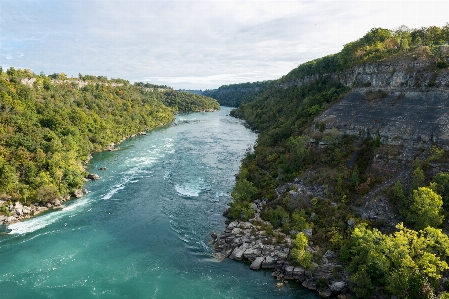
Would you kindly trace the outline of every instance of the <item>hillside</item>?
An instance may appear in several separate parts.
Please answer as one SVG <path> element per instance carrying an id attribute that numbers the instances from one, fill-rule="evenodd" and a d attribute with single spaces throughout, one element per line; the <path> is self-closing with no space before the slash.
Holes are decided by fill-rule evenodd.
<path id="1" fill-rule="evenodd" d="M 449 291 L 448 274 L 449 240 L 448 236 L 449 194 L 449 142 L 448 137 L 449 45 L 449 26 L 433 28 L 410 29 L 403 27 L 395 31 L 376 28 L 357 41 L 345 45 L 341 52 L 300 65 L 285 76 L 273 82 L 251 100 L 240 105 L 232 114 L 246 120 L 251 127 L 260 132 L 254 151 L 243 160 L 227 216 L 234 221 L 230 225 L 242 228 L 252 227 L 269 240 L 290 249 L 288 259 L 249 254 L 258 250 L 264 251 L 257 243 L 245 242 L 227 247 L 216 241 L 223 256 L 248 256 L 254 269 L 274 263 L 278 280 L 284 277 L 297 279 L 307 288 L 318 291 L 322 297 L 342 295 L 347 296 L 386 298 L 393 295 L 399 298 L 430 298 Z"/>
<path id="2" fill-rule="evenodd" d="M 224 85 L 219 87 L 218 89 L 206 90 L 202 92 L 202 95 L 210 97 L 216 99 L 221 105 L 231 107 L 237 107 L 241 104 L 252 100 L 270 85 L 271 81 L 264 81 L 260 82 Z"/>
<path id="3" fill-rule="evenodd" d="M 142 83 L 131 85 L 128 81 L 120 79 L 109 80 L 105 77 L 83 76 L 79 78 L 66 78 L 64 74 L 36 75 L 29 71 L 11 68 L 4 72 L 0 67 L 0 223 L 11 222 L 32 215 L 52 206 L 57 206 L 72 195 L 78 197 L 83 195 L 81 189 L 86 173 L 83 166 L 93 153 L 105 150 L 115 150 L 117 145 L 125 139 L 171 122 L 176 112 L 207 111 L 219 109 L 219 104 L 213 99 L 184 92 L 178 92 L 165 86 L 149 86 Z"/>

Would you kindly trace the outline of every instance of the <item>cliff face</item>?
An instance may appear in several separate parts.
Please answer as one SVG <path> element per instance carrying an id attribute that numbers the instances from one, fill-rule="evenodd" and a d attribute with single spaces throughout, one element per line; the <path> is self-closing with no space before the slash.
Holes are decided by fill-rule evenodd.
<path id="1" fill-rule="evenodd" d="M 449 142 L 449 93 L 442 91 L 431 91 L 425 92 L 409 91 L 405 89 L 393 91 L 387 94 L 371 93 L 365 89 L 353 89 L 349 94 L 316 119 L 317 123 L 324 122 L 326 129 L 337 128 L 340 132 L 345 134 L 376 137 L 380 136 L 382 143 L 395 144 L 406 144 L 419 146 L 430 142 L 448 146 Z"/>
<path id="2" fill-rule="evenodd" d="M 409 58 L 391 62 L 381 62 L 357 66 L 343 73 L 330 74 L 330 76 L 347 86 L 354 88 L 343 99 L 315 119 L 315 123 L 324 123 L 327 130 L 337 128 L 341 133 L 346 134 L 363 136 L 380 137 L 383 143 L 392 144 L 402 144 L 416 146 L 423 146 L 429 142 L 438 144 L 444 147 L 449 148 L 449 71 L 437 69 L 434 62 L 429 60 L 414 60 Z M 306 78 L 292 83 L 301 85 L 308 82 L 314 78 Z"/>

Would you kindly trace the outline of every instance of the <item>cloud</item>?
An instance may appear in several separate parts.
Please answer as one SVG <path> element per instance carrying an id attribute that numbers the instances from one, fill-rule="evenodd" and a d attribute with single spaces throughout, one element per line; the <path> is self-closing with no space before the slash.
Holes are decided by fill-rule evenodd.
<path id="1" fill-rule="evenodd" d="M 46 73 L 61 72 L 75 76 L 79 73 L 123 78 L 134 81 L 155 80 L 161 84 L 173 84 L 180 88 L 203 85 L 205 89 L 226 84 L 279 78 L 301 63 L 339 51 L 344 44 L 359 38 L 373 27 L 394 28 L 404 24 L 412 28 L 433 25 L 442 26 L 446 23 L 449 2 L 415 1 L 276 1 L 272 0 L 242 1 L 149 0 L 145 1 L 95 0 L 73 1 L 4 0 L 0 2 L 0 66 L 10 66 L 12 61 L 21 64 L 14 67 L 30 68 L 38 73 L 42 70 Z"/>

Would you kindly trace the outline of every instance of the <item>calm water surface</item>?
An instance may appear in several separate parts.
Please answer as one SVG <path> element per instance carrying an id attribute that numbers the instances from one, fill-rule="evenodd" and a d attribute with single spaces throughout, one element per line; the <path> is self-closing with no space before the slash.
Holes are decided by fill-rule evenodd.
<path id="1" fill-rule="evenodd" d="M 9 234 L 0 235 L 0 298 L 255 298 L 317 298 L 315 295 L 294 284 L 278 289 L 269 271 L 250 271 L 248 265 L 228 260 L 218 262 L 214 257 L 210 245 L 210 233 L 223 230 L 225 226 L 222 212 L 226 209 L 241 159 L 256 139 L 256 135 L 246 128 L 241 121 L 227 116 L 230 110 L 224 107 L 220 112 L 179 115 L 173 124 L 123 143 L 119 151 L 96 154 L 90 163 L 88 171 L 102 175 L 101 181 L 88 182 L 85 186 L 89 192 L 84 198 L 67 202 L 61 210 L 53 211 L 8 227 L 0 227 L 0 231 L 12 230 Z M 97 171 L 102 166 L 108 167 L 106 171 Z"/>

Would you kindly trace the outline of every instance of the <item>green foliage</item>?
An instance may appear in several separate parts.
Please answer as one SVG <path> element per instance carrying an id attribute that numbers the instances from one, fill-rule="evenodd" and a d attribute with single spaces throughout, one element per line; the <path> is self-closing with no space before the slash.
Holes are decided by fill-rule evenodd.
<path id="1" fill-rule="evenodd" d="M 379 28 L 373 28 L 361 38 L 353 42 L 347 43 L 339 53 L 330 55 L 302 64 L 281 78 L 281 82 L 289 82 L 295 79 L 301 79 L 310 76 L 341 71 L 358 64 L 377 61 L 402 53 L 405 53 L 413 49 L 418 49 L 424 46 L 428 48 L 447 43 L 449 39 L 449 26 L 440 27 L 432 26 L 427 28 L 423 27 L 418 29 L 410 29 L 405 26 L 402 26 L 396 30 L 391 30 Z M 444 67 L 445 60 L 441 60 L 440 67 Z"/>
<path id="2" fill-rule="evenodd" d="M 313 261 L 313 257 L 311 253 L 305 249 L 308 247 L 308 239 L 306 235 L 301 232 L 296 235 L 296 237 L 294 241 L 294 248 L 292 249 L 290 254 L 294 260 L 307 269 L 311 267 Z"/>
<path id="3" fill-rule="evenodd" d="M 262 219 L 263 219 L 270 222 L 273 226 L 276 229 L 283 226 L 284 224 L 288 223 L 289 217 L 289 216 L 288 212 L 284 210 L 281 206 L 277 206 L 276 210 L 271 208 L 265 209 L 263 210 L 261 214 Z"/>
<path id="4" fill-rule="evenodd" d="M 435 227 L 440 227 L 444 219 L 442 206 L 443 202 L 441 196 L 434 192 L 431 188 L 427 187 L 421 187 L 413 191 L 413 202 L 410 208 L 410 213 L 408 218 L 410 222 L 412 222 L 417 229 L 423 229 L 428 226 Z"/>
<path id="5" fill-rule="evenodd" d="M 419 167 L 418 167 L 413 171 L 412 175 L 411 190 L 414 190 L 425 185 L 425 176 L 423 170 Z"/>
<path id="6" fill-rule="evenodd" d="M 253 196 L 257 194 L 257 188 L 253 186 L 253 184 L 247 180 L 245 179 L 239 179 L 236 183 L 235 187 L 232 192 L 232 196 L 234 200 L 241 201 L 250 201 L 253 197 Z"/>
<path id="7" fill-rule="evenodd" d="M 398 231 L 390 235 L 385 235 L 376 229 L 370 230 L 364 225 L 357 225 L 352 233 L 350 249 L 352 256 L 348 269 L 353 273 L 351 278 L 353 289 L 358 295 L 365 298 L 369 297 L 374 286 L 385 286 L 388 292 L 401 298 L 426 298 L 434 293 L 434 287 L 441 278 L 443 272 L 449 268 L 446 261 L 449 255 L 449 237 L 440 230 L 429 227 L 419 231 L 409 230 L 400 223 L 397 227 Z"/>
<path id="8" fill-rule="evenodd" d="M 6 194 L 25 203 L 36 202 L 45 202 L 67 194 L 82 186 L 84 171 L 81 163 L 87 161 L 91 153 L 103 150 L 129 136 L 171 122 L 174 118 L 174 112 L 182 106 L 182 111 L 191 111 L 217 109 L 219 104 L 213 99 L 181 93 L 170 90 L 166 92 L 148 90 L 141 86 L 130 85 L 128 81 L 120 79 L 109 80 L 105 77 L 85 76 L 79 75 L 80 79 L 69 79 L 62 73 L 46 76 L 42 74 L 38 76 L 27 70 L 9 68 L 6 73 L 0 73 L 0 194 Z M 31 87 L 21 83 L 23 78 L 36 80 Z M 178 107 L 167 107 L 172 104 Z"/>
<path id="9" fill-rule="evenodd" d="M 440 195 L 441 195 L 443 202 L 443 207 L 448 213 L 449 211 L 449 173 L 439 173 L 433 178 L 433 182 L 436 183 L 436 190 L 434 191 Z"/>
<path id="10" fill-rule="evenodd" d="M 204 96 L 199 95 L 186 92 L 176 91 L 169 89 L 163 92 L 163 97 L 162 102 L 167 106 L 175 108 L 176 112 L 183 113 L 197 111 L 202 111 L 219 110 L 220 107 L 217 101 L 213 100 Z"/>
<path id="11" fill-rule="evenodd" d="M 270 85 L 273 81 L 265 81 L 259 82 L 235 84 L 225 85 L 221 86 L 217 89 L 211 90 L 205 90 L 202 94 L 209 97 L 216 99 L 222 106 L 237 107 L 243 103 L 249 102 L 252 100 Z"/>

